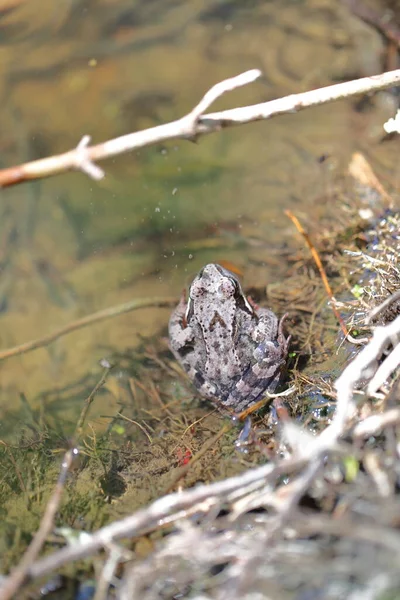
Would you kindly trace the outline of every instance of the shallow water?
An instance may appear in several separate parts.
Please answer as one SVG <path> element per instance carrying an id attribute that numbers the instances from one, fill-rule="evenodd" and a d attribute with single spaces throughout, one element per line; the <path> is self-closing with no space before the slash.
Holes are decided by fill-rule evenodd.
<path id="1" fill-rule="evenodd" d="M 381 125 L 393 112 L 393 99 L 387 93 L 376 96 L 364 111 L 353 99 L 208 136 L 196 144 L 175 141 L 103 162 L 107 177 L 97 184 L 77 172 L 1 191 L 0 345 L 4 349 L 45 334 L 81 316 L 133 298 L 177 295 L 193 274 L 206 262 L 230 261 L 245 273 L 245 286 L 278 281 L 282 270 L 281 248 L 299 243 L 282 209 L 291 208 L 305 224 L 322 214 L 335 180 L 354 150 L 366 151 L 379 175 L 396 179 L 397 156 L 390 143 L 380 145 Z M 273 1 L 135 0 L 66 0 L 56 4 L 46 0 L 5 1 L 0 40 L 1 166 L 7 166 L 70 149 L 87 133 L 96 142 L 175 119 L 189 111 L 212 84 L 251 68 L 261 68 L 265 79 L 226 96 L 215 105 L 215 109 L 258 102 L 380 71 L 379 54 L 383 43 L 377 34 L 351 17 L 336 0 Z M 76 422 L 87 377 L 101 375 L 98 361 L 109 353 L 134 347 L 139 337 L 164 332 L 169 314 L 166 309 L 149 309 L 123 316 L 65 336 L 50 346 L 0 364 L 1 438 L 25 424 L 23 395 L 31 408 L 66 424 Z M 97 402 L 91 420 L 101 426 L 118 408 L 118 398 L 107 396 Z M 60 390 L 81 381 L 77 394 L 67 398 Z M 321 165 L 321 155 L 331 157 Z"/>

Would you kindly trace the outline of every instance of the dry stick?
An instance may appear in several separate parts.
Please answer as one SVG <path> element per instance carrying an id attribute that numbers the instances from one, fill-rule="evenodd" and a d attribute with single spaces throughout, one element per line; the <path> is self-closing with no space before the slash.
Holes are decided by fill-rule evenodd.
<path id="1" fill-rule="evenodd" d="M 383 546 L 388 548 L 397 555 L 400 553 L 400 541 L 399 536 L 395 528 L 380 526 L 376 526 L 367 519 L 350 520 L 344 517 L 340 519 L 333 519 L 322 514 L 315 515 L 309 512 L 305 515 L 300 512 L 296 512 L 292 521 L 292 527 L 297 531 L 299 536 L 307 536 L 319 534 L 330 535 L 362 540 L 377 546 Z"/>
<path id="2" fill-rule="evenodd" d="M 400 342 L 395 347 L 386 358 L 385 358 L 372 379 L 369 383 L 367 389 L 367 393 L 370 395 L 374 395 L 390 376 L 398 367 L 400 363 Z"/>
<path id="3" fill-rule="evenodd" d="M 330 444 L 332 440 L 336 441 L 338 437 L 343 431 L 347 420 L 354 406 L 353 396 L 354 390 L 357 384 L 364 379 L 371 378 L 373 373 L 376 368 L 377 362 L 383 351 L 388 345 L 392 339 L 400 334 L 400 315 L 394 321 L 385 326 L 379 326 L 373 331 L 373 335 L 370 341 L 346 368 L 341 375 L 335 382 L 335 387 L 337 391 L 337 406 L 335 415 L 330 426 L 322 432 L 318 439 L 323 444 Z"/>
<path id="4" fill-rule="evenodd" d="M 393 303 L 400 300 L 400 289 L 398 291 L 392 294 L 384 301 L 379 305 L 370 311 L 366 319 L 366 323 L 369 324 L 384 310 Z"/>
<path id="5" fill-rule="evenodd" d="M 0 594 L 1 600 L 10 600 L 19 589 L 23 585 L 30 567 L 38 555 L 48 535 L 52 530 L 54 526 L 55 517 L 59 507 L 67 475 L 72 463 L 74 457 L 77 453 L 77 449 L 70 449 L 65 454 L 56 486 L 48 502 L 38 530 L 18 565 L 6 579 L 4 584 L 0 589 Z"/>
<path id="6" fill-rule="evenodd" d="M 283 515 L 287 516 L 304 493 L 322 466 L 325 454 L 335 449 L 341 437 L 345 432 L 354 407 L 353 395 L 355 387 L 361 380 L 372 377 L 373 370 L 382 352 L 391 340 L 400 333 L 400 316 L 386 326 L 378 327 L 374 330 L 371 340 L 347 367 L 336 381 L 335 386 L 337 393 L 337 408 L 331 423 L 318 437 L 309 442 L 308 447 L 303 450 L 305 456 L 307 449 L 308 466 L 296 479 L 283 489 L 285 500 L 283 507 Z M 400 363 L 400 356 L 398 360 L 396 366 Z"/>
<path id="7" fill-rule="evenodd" d="M 377 415 L 372 415 L 359 422 L 354 428 L 352 435 L 354 439 L 360 439 L 367 438 L 381 431 L 386 427 L 400 424 L 400 408 L 393 408 L 385 412 Z"/>
<path id="8" fill-rule="evenodd" d="M 95 595 L 92 600 L 104 600 L 110 597 L 108 594 L 113 579 L 116 571 L 122 561 L 133 560 L 134 554 L 128 550 L 114 543 L 108 545 L 108 557 L 104 565 L 98 578 L 97 578 Z"/>
<path id="9" fill-rule="evenodd" d="M 105 173 L 93 162 L 168 140 L 178 139 L 194 139 L 200 135 L 204 135 L 219 131 L 223 128 L 266 119 L 282 114 L 295 113 L 306 108 L 399 85 L 400 81 L 400 69 L 361 79 L 342 83 L 254 105 L 208 114 L 202 114 L 214 101 L 224 93 L 254 81 L 261 76 L 261 71 L 253 69 L 235 77 L 223 81 L 212 87 L 194 109 L 182 118 L 170 123 L 125 135 L 94 146 L 89 146 L 89 136 L 84 136 L 77 148 L 62 154 L 0 170 L 0 188 L 26 181 L 46 177 L 70 170 L 81 170 L 93 179 L 101 179 Z"/>
<path id="10" fill-rule="evenodd" d="M 310 442 L 307 449 L 308 455 L 307 469 L 285 487 L 278 491 L 276 495 L 284 496 L 284 501 L 277 518 L 281 521 L 289 515 L 316 476 L 323 465 L 325 455 L 335 449 L 341 437 L 345 432 L 354 407 L 353 393 L 356 386 L 363 378 L 371 378 L 378 359 L 387 345 L 400 331 L 400 315 L 390 324 L 375 329 L 371 340 L 347 367 L 336 381 L 335 385 L 337 392 L 337 408 L 331 423 L 319 436 Z M 400 358 L 394 350 L 389 356 L 396 355 L 397 363 L 391 364 L 392 370 L 400 364 Z M 369 385 L 376 379 L 375 375 Z M 304 455 L 306 454 L 306 448 L 303 449 Z M 400 344 L 396 349 L 400 348 Z"/>
<path id="11" fill-rule="evenodd" d="M 83 317 L 64 326 L 41 338 L 36 339 L 8 349 L 0 351 L 0 361 L 29 352 L 36 349 L 47 346 L 59 338 L 83 327 L 139 309 L 153 307 L 163 307 L 165 308 L 174 306 L 177 302 L 177 298 L 144 298 L 130 301 L 126 303 L 110 307 Z"/>
<path id="12" fill-rule="evenodd" d="M 331 307 L 339 323 L 345 337 L 347 337 L 349 333 L 343 320 L 335 305 L 335 299 L 323 266 L 320 258 L 308 235 L 295 215 L 289 210 L 285 210 L 285 214 L 290 218 L 299 232 L 304 238 L 308 246 L 319 271 L 322 280 L 327 294 L 331 301 Z"/>

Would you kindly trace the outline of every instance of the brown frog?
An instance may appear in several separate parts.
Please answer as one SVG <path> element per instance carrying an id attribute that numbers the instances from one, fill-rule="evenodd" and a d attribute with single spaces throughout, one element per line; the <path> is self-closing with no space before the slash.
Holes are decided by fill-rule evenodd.
<path id="1" fill-rule="evenodd" d="M 238 412 L 250 406 L 260 399 L 265 392 L 273 392 L 279 381 L 282 367 L 287 356 L 289 338 L 285 338 L 282 327 L 283 319 L 279 321 L 273 312 L 265 308 L 259 308 L 245 298 L 238 278 L 234 274 L 217 264 L 209 264 L 202 269 L 191 284 L 188 301 L 183 297 L 171 316 L 169 324 L 170 345 L 173 353 L 203 396 L 232 409 Z"/>

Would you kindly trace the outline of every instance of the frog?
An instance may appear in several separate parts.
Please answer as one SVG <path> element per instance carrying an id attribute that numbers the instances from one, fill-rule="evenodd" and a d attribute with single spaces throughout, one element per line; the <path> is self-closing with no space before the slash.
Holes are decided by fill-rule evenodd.
<path id="1" fill-rule="evenodd" d="M 283 367 L 286 362 L 290 338 L 285 337 L 283 326 L 286 315 L 279 320 L 272 310 L 258 306 L 244 294 L 238 277 L 232 272 L 218 264 L 212 263 L 203 267 L 190 285 L 188 297 L 183 293 L 179 303 L 172 313 L 169 322 L 169 337 L 171 351 L 201 395 L 219 407 L 231 409 L 237 414 L 258 402 L 264 395 L 274 393 L 279 383 Z"/>

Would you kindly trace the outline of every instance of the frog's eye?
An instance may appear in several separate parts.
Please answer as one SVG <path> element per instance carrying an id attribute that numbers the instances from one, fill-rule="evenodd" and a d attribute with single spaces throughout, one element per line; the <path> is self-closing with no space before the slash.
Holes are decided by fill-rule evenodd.
<path id="1" fill-rule="evenodd" d="M 194 281 L 190 288 L 189 300 L 194 301 L 192 300 L 200 298 L 205 295 L 205 290 L 203 285 L 201 285 L 198 281 Z"/>
<path id="2" fill-rule="evenodd" d="M 231 297 L 236 295 L 236 283 L 233 279 L 229 278 L 225 278 L 218 287 L 218 294 L 223 297 L 226 298 L 231 298 Z"/>

